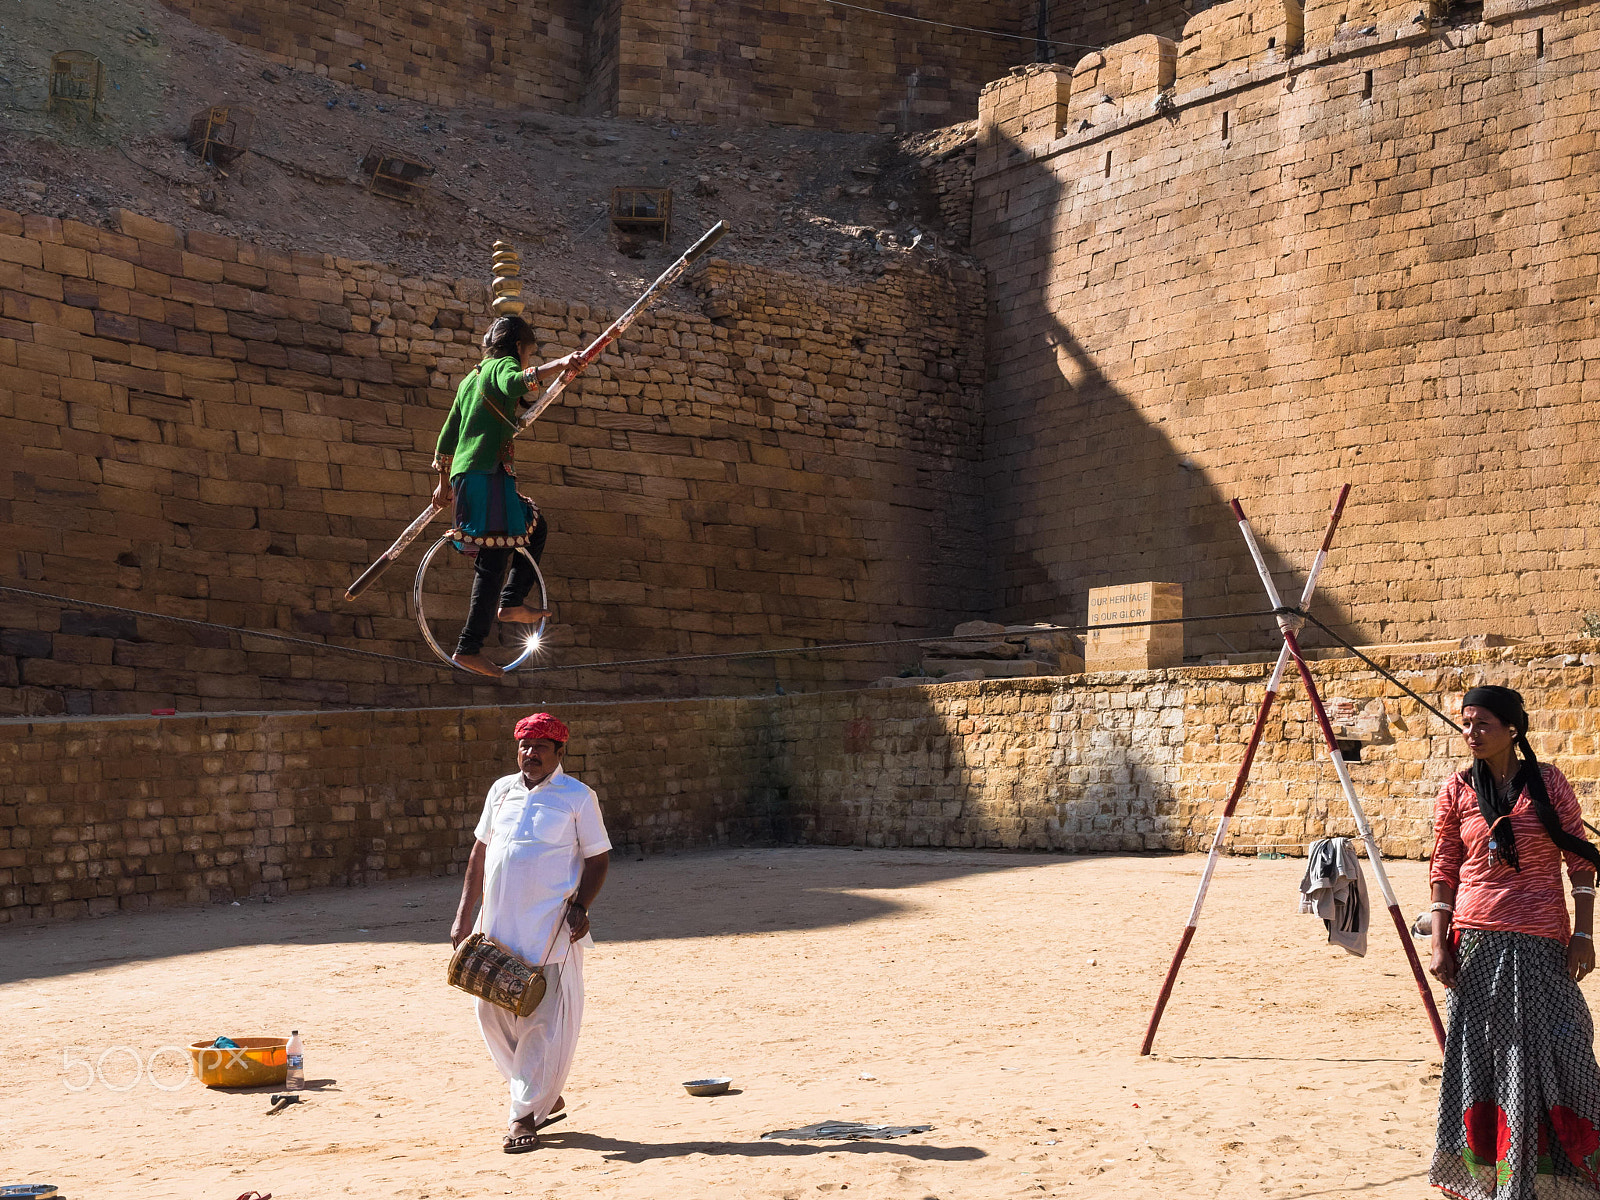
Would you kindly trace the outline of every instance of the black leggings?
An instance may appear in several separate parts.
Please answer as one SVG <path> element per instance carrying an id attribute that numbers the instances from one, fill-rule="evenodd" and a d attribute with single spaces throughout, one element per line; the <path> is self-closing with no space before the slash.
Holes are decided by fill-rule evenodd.
<path id="1" fill-rule="evenodd" d="M 479 654 L 491 628 L 497 609 L 521 606 L 535 583 L 535 572 L 527 558 L 516 548 L 480 548 L 476 554 L 469 612 L 457 644 L 456 655 Z M 549 529 L 547 521 L 540 515 L 528 532 L 527 551 L 536 562 L 541 559 Z"/>

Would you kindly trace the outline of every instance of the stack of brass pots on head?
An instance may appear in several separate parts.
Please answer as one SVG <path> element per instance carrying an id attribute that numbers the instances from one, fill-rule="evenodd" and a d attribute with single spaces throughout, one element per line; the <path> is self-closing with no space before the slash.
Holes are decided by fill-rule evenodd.
<path id="1" fill-rule="evenodd" d="M 491 287 L 493 297 L 491 307 L 496 316 L 511 316 L 521 314 L 526 306 L 521 298 L 520 257 L 510 244 L 502 241 L 496 241 L 493 246 L 493 276 Z"/>

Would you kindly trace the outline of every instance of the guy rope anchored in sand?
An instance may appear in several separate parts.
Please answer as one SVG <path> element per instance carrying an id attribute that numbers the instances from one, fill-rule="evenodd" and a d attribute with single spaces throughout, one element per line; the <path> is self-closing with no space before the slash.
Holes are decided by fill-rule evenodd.
<path id="1" fill-rule="evenodd" d="M 576 378 L 728 230 L 725 222 L 718 222 L 658 277 L 638 299 L 584 349 L 535 366 L 536 333 L 521 317 L 520 260 L 506 243 L 495 243 L 492 309 L 497 316 L 483 339 L 483 360 L 462 380 L 438 441 L 434 466 L 438 476 L 431 503 L 347 590 L 346 600 L 354 600 L 398 557 L 442 509 L 453 507 L 454 524 L 421 561 L 415 587 L 417 620 L 425 641 L 445 662 L 482 675 L 497 677 L 529 658 L 549 611 L 525 602 L 539 577 L 538 563 L 549 527 L 534 504 L 517 493 L 511 446 Z M 429 628 L 424 607 L 424 579 L 435 554 L 446 544 L 475 557 L 470 607 L 454 652 L 446 654 Z M 527 651 L 505 666 L 494 664 L 482 652 L 483 643 L 495 619 L 532 628 Z M 544 391 L 519 417 L 513 414 L 535 385 L 548 381 Z"/>

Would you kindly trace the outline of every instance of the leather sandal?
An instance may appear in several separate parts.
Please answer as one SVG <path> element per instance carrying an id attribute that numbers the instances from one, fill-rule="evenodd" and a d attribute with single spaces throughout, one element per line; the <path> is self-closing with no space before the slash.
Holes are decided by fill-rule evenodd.
<path id="1" fill-rule="evenodd" d="M 503 1152 L 509 1154 L 517 1154 L 529 1152 L 538 1148 L 539 1140 L 536 1134 L 530 1133 L 526 1134 L 508 1134 L 503 1141 Z"/>

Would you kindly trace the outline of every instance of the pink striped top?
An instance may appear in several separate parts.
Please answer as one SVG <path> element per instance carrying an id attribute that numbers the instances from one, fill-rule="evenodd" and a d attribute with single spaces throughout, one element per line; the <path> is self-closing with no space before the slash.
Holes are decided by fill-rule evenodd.
<path id="1" fill-rule="evenodd" d="M 1540 823 L 1526 788 L 1518 798 L 1510 817 L 1521 871 L 1517 872 L 1491 858 L 1488 827 L 1480 814 L 1477 796 L 1471 782 L 1458 772 L 1448 778 L 1435 801 L 1435 840 L 1429 881 L 1456 885 L 1454 923 L 1462 928 L 1520 932 L 1567 942 L 1570 936 L 1569 916 L 1559 871 L 1564 857 L 1569 875 L 1595 869 L 1582 856 L 1558 849 Z M 1565 831 L 1583 838 L 1584 833 L 1578 801 L 1568 781 L 1556 767 L 1539 764 L 1551 802 Z"/>

